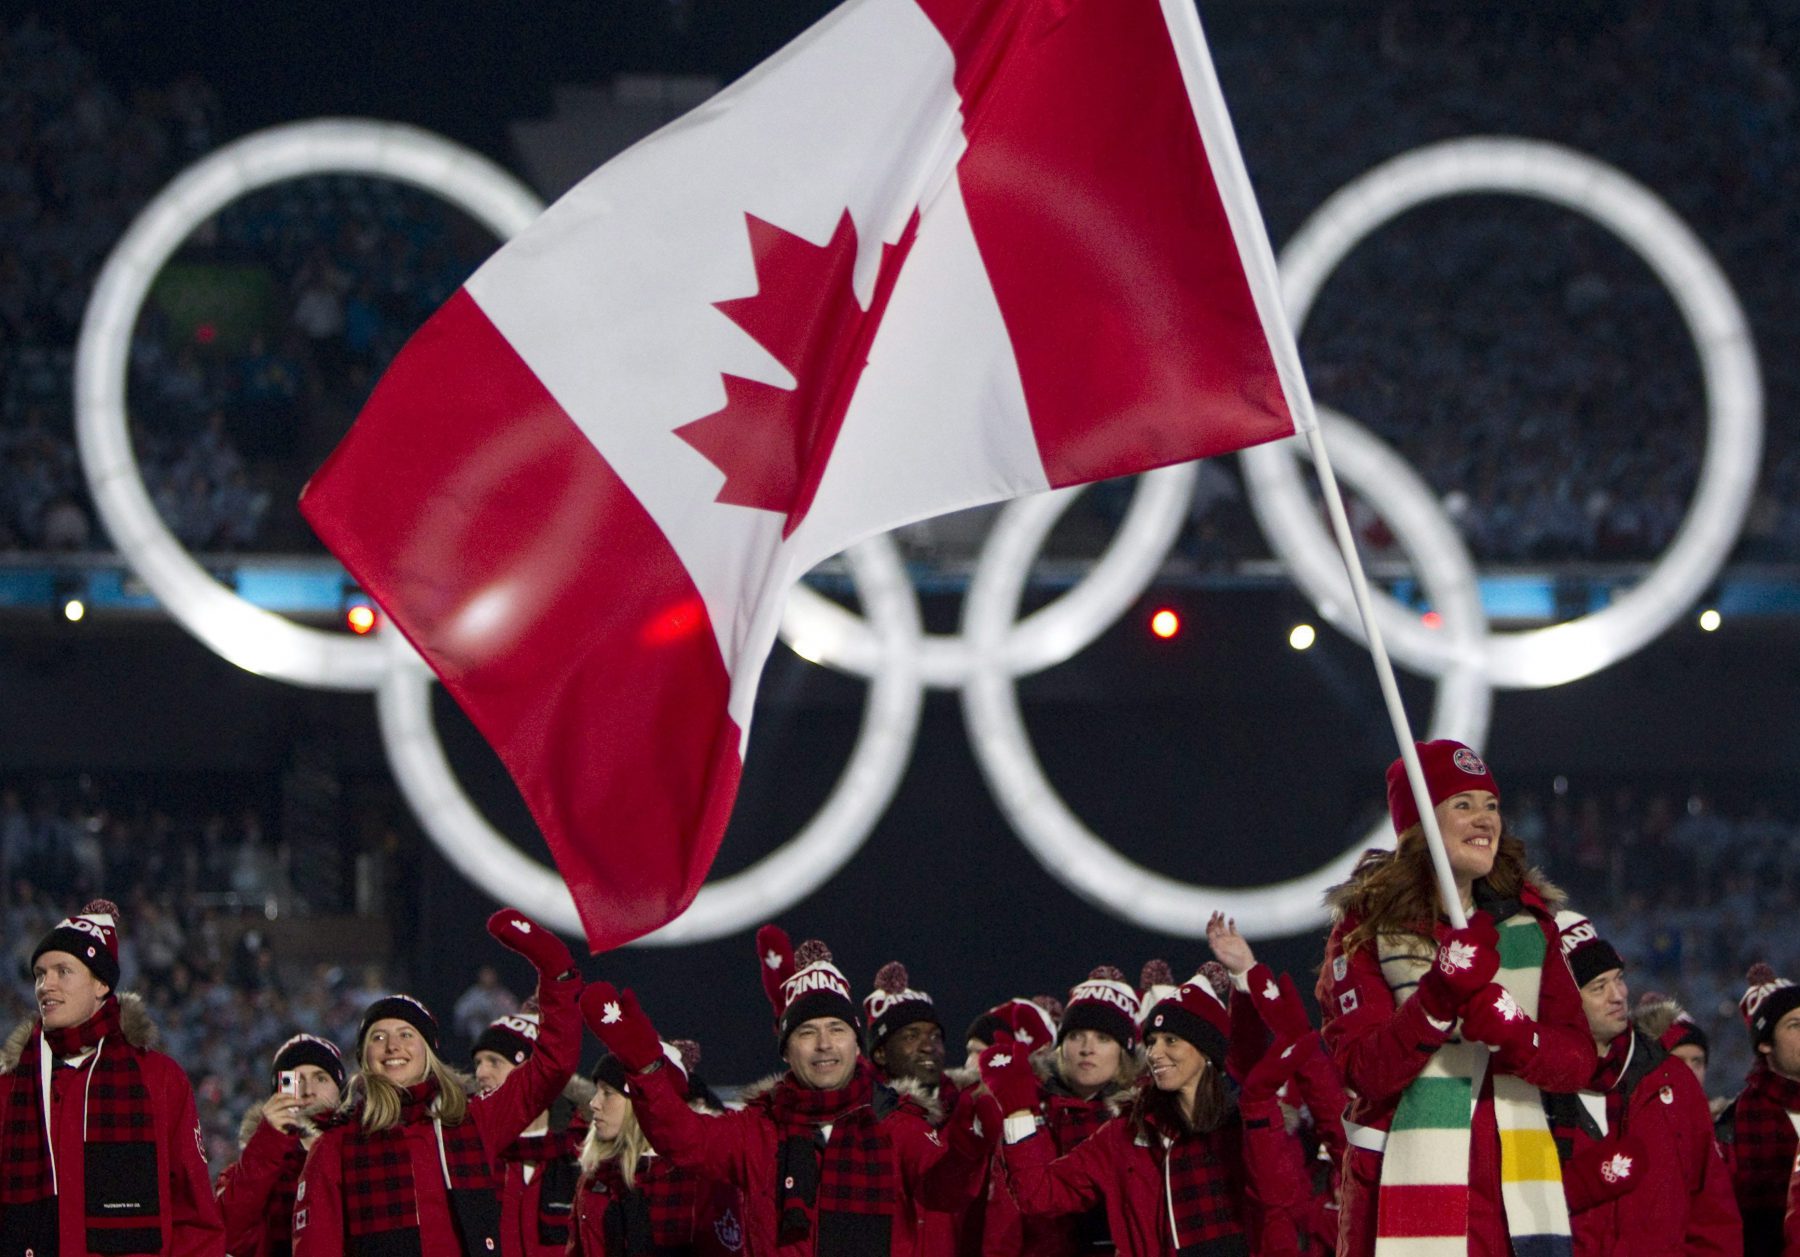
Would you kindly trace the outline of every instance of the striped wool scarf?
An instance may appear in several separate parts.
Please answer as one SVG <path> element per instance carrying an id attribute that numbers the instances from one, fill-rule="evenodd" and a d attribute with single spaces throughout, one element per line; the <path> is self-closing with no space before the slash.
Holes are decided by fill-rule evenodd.
<path id="1" fill-rule="evenodd" d="M 1469 1204 L 1470 1134 L 1474 1109 L 1491 1056 L 1488 1047 L 1453 1036 L 1433 1057 L 1401 1097 L 1387 1141 L 1378 1196 L 1377 1257 L 1466 1257 Z M 1502 1198 L 1514 1252 L 1522 1257 L 1568 1257 L 1573 1247 L 1558 1158 L 1537 1088 L 1512 1075 L 1496 1074 L 1493 1079 L 1495 1114 L 1501 1145 Z M 1521 910 L 1499 926 L 1501 967 L 1496 978 L 1529 1017 L 1537 1017 L 1541 975 L 1549 944 L 1535 916 Z M 1379 942 L 1382 970 L 1398 1001 L 1410 995 L 1434 953 L 1424 941 L 1408 935 L 1383 935 Z"/>

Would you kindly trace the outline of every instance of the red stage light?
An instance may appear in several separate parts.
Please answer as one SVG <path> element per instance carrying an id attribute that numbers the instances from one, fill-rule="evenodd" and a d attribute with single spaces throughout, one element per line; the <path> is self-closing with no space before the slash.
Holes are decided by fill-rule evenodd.
<path id="1" fill-rule="evenodd" d="M 1174 637 L 1180 632 L 1181 622 L 1178 612 L 1169 608 L 1161 608 L 1154 612 L 1150 619 L 1150 630 L 1156 637 L 1166 640 Z"/>
<path id="2" fill-rule="evenodd" d="M 211 345 L 217 338 L 217 328 L 212 322 L 201 322 L 194 328 L 194 340 L 201 345 Z"/>
<path id="3" fill-rule="evenodd" d="M 359 604 L 350 607 L 346 613 L 346 621 L 351 631 L 359 635 L 366 635 L 376 627 L 377 619 L 375 611 L 367 605 Z"/>
<path id="4" fill-rule="evenodd" d="M 1441 628 L 1442 624 L 1442 615 L 1434 610 L 1425 612 L 1422 617 L 1422 621 L 1426 628 L 1435 630 Z"/>

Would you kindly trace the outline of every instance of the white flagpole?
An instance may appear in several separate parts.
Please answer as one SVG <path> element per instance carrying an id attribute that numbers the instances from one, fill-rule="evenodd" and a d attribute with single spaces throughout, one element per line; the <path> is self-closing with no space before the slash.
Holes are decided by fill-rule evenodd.
<path id="1" fill-rule="evenodd" d="M 1380 630 L 1374 614 L 1366 577 L 1344 507 L 1339 486 L 1328 457 L 1322 433 L 1315 417 L 1305 432 L 1334 532 L 1346 568 L 1379 682 L 1421 820 L 1437 879 L 1443 908 L 1453 927 L 1466 928 L 1466 917 L 1417 753 L 1414 739 Z M 1311 410 L 1311 398 L 1307 392 L 1307 409 Z"/>
<path id="2" fill-rule="evenodd" d="M 1414 739 L 1372 607 L 1366 577 L 1323 441 L 1313 403 L 1281 298 L 1278 272 L 1201 27 L 1194 0 L 1154 0 L 1160 3 L 1177 55 L 1223 207 L 1230 222 L 1298 434 L 1307 439 L 1354 594 L 1386 705 L 1418 809 L 1435 871 L 1444 912 L 1455 928 L 1465 928 L 1466 919 L 1416 751 Z"/>

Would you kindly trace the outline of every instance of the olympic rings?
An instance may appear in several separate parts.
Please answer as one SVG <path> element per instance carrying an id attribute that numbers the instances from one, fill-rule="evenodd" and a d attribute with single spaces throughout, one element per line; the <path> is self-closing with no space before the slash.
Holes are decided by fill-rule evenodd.
<path id="1" fill-rule="evenodd" d="M 1197 472 L 1190 464 L 1142 475 L 1117 537 L 1073 589 L 1021 620 L 1016 611 L 1036 554 L 1079 489 L 1007 502 L 980 552 L 958 635 L 927 634 L 894 542 L 879 536 L 847 553 L 866 619 L 801 586 L 790 595 L 781 636 L 802 657 L 873 680 L 857 743 L 831 796 L 801 832 L 746 870 L 706 885 L 686 914 L 641 942 L 668 946 L 719 938 L 778 915 L 829 880 L 859 849 L 893 798 L 916 736 L 925 686 L 961 690 L 971 746 L 1003 811 L 1037 860 L 1078 894 L 1142 928 L 1196 937 L 1213 909 L 1235 916 L 1251 934 L 1279 937 L 1319 926 L 1322 889 L 1345 877 L 1363 845 L 1392 845 L 1385 823 L 1312 873 L 1252 888 L 1203 887 L 1164 877 L 1123 857 L 1076 819 L 1042 774 L 1017 704 L 1016 679 L 1070 659 L 1107 629 L 1150 584 L 1181 528 Z M 1342 477 L 1382 511 L 1443 620 L 1436 631 L 1380 592 L 1376 609 L 1395 660 L 1439 680 L 1428 734 L 1483 742 L 1495 687 L 1538 688 L 1586 676 L 1632 653 L 1660 633 L 1716 575 L 1738 534 L 1761 454 L 1761 381 L 1742 308 L 1707 251 L 1656 195 L 1591 157 L 1545 143 L 1491 137 L 1431 145 L 1379 166 L 1330 197 L 1282 253 L 1284 296 L 1297 331 L 1327 276 L 1357 242 L 1406 209 L 1439 197 L 1479 191 L 1528 195 L 1583 212 L 1620 235 L 1670 288 L 1700 351 L 1708 400 L 1708 445 L 1694 502 L 1674 544 L 1639 588 L 1582 620 L 1521 633 L 1491 633 L 1481 605 L 1475 567 L 1454 523 L 1410 465 L 1356 422 L 1320 408 Z M 441 194 L 507 239 L 541 212 L 539 201 L 513 178 L 457 144 L 412 128 L 344 119 L 278 126 L 225 147 L 182 174 L 142 212 L 106 262 L 88 307 L 76 356 L 76 424 L 81 457 L 99 513 L 128 561 L 180 623 L 225 659 L 265 676 L 307 686 L 375 691 L 384 745 L 403 793 L 428 833 L 465 877 L 570 934 L 580 930 L 562 879 L 496 833 L 457 784 L 431 720 L 429 671 L 396 632 L 363 639 L 311 629 L 254 607 L 209 576 L 169 533 L 150 501 L 130 446 L 123 401 L 131 330 L 154 275 L 198 224 L 243 193 L 310 173 L 353 173 L 396 179 Z M 1285 441 L 1242 454 L 1252 507 L 1270 541 L 1326 620 L 1361 640 L 1337 552 L 1320 527 L 1291 457 L 1305 446 Z"/>
<path id="2" fill-rule="evenodd" d="M 1280 256 L 1284 300 L 1297 336 L 1326 277 L 1358 242 L 1404 211 L 1440 197 L 1483 192 L 1511 193 L 1574 209 L 1618 234 L 1667 286 L 1694 340 L 1705 378 L 1708 414 L 1707 445 L 1693 502 L 1674 542 L 1640 585 L 1602 610 L 1551 627 L 1493 634 L 1486 645 L 1486 676 L 1496 686 L 1537 689 L 1576 680 L 1618 662 L 1656 637 L 1701 595 L 1723 565 L 1741 530 L 1759 470 L 1763 431 L 1760 375 L 1746 317 L 1728 281 L 1701 243 L 1656 194 L 1593 157 L 1553 144 L 1508 138 L 1469 138 L 1431 145 L 1389 160 L 1337 191 L 1302 227 Z M 1363 639 L 1336 546 L 1317 521 L 1291 456 L 1297 443 L 1281 442 L 1241 452 L 1252 505 L 1265 534 L 1324 617 L 1359 641 Z M 1394 660 L 1433 676 L 1450 667 L 1445 638 L 1424 626 L 1416 614 L 1377 589 L 1374 600 L 1379 627 Z"/>

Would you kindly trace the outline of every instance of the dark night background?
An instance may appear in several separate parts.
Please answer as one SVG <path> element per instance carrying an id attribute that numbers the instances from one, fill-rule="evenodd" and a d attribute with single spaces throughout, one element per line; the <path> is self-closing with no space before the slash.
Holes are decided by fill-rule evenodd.
<path id="1" fill-rule="evenodd" d="M 1734 20 L 1793 31 L 1791 5 L 1651 6 L 1626 19 L 1604 5 L 1500 6 L 1476 19 L 1457 8 L 1223 1 L 1200 6 L 1276 247 L 1327 194 L 1380 158 L 1450 135 L 1509 133 L 1559 139 L 1623 165 L 1670 200 L 1716 251 L 1750 307 L 1767 376 L 1771 427 L 1791 428 L 1795 349 L 1790 321 L 1795 203 L 1758 194 L 1756 138 L 1671 112 L 1670 75 L 1695 83 L 1727 54 Z M 1078 813 L 1128 855 L 1174 877 L 1242 886 L 1294 876 L 1342 850 L 1378 816 L 1392 741 L 1365 654 L 1330 631 L 1304 656 L 1286 647 L 1287 626 L 1318 617 L 1292 588 L 1180 584 L 1157 588 L 1075 661 L 1022 682 L 1028 721 L 1049 775 Z M 364 116 L 428 126 L 519 170 L 506 127 L 551 111 L 553 88 L 639 70 L 737 77 L 831 7 L 822 0 L 554 0 L 531 4 L 129 4 L 78 0 L 38 11 L 72 33 L 119 92 L 197 72 L 220 94 L 224 141 L 271 124 L 324 115 Z M 0 761 L 14 776 L 89 771 L 173 794 L 222 792 L 273 808 L 300 745 L 344 780 L 344 814 L 385 816 L 401 836 L 408 865 L 393 935 L 415 991 L 444 1012 L 492 948 L 479 925 L 493 904 L 448 867 L 412 824 L 387 775 L 370 697 L 300 691 L 235 670 L 169 624 L 122 622 L 77 635 L 45 626 L 11 626 L 0 640 L 6 663 Z M 1202 942 L 1146 933 L 1086 904 L 1039 867 L 1001 819 L 968 747 L 957 697 L 933 693 L 902 790 L 860 854 L 825 889 L 781 918 L 795 939 L 824 937 L 859 991 L 884 961 L 902 958 L 942 1007 L 952 1040 L 979 1010 L 1009 995 L 1063 991 L 1099 962 L 1136 972 L 1153 955 L 1185 972 L 1207 956 Z M 1706 637 L 1685 617 L 1656 644 L 1598 676 L 1556 690 L 1498 694 L 1487 747 L 1507 794 L 1548 796 L 1556 776 L 1600 790 L 1633 783 L 1793 803 L 1797 623 L 1788 617 L 1740 623 Z M 822 801 L 853 743 L 865 687 L 777 650 L 764 682 L 743 794 L 718 870 L 738 869 L 788 837 Z M 637 987 L 665 1036 L 699 1036 L 715 1078 L 744 1080 L 773 1062 L 749 934 L 678 950 L 633 948 L 585 961 L 586 973 Z M 499 825 L 544 853 L 497 762 L 447 702 L 439 717 L 464 781 Z M 1329 330 L 1351 312 L 1329 290 L 1302 345 L 1323 400 L 1372 417 L 1383 389 L 1330 367 L 1357 351 Z M 1401 344 L 1432 335 L 1440 292 L 1394 310 L 1390 333 Z M 1698 369 L 1675 354 L 1671 404 L 1698 440 Z M 1267 960 L 1310 976 L 1323 936 L 1258 943 Z M 1179 606 L 1188 625 L 1173 643 L 1151 641 L 1144 620 L 1156 605 Z M 1565 351 L 1582 330 L 1553 311 L 1542 330 L 1544 353 Z M 1428 683 L 1402 674 L 1414 720 L 1422 726 L 1431 701 Z M 927 615 L 947 628 L 959 609 L 955 595 L 934 595 Z M 1635 163 L 1647 132 L 1668 138 L 1652 169 Z M 1643 316 L 1668 334 L 1673 308 L 1658 297 Z M 1420 214 L 1427 245 L 1450 219 Z M 1641 264 L 1621 259 L 1627 281 L 1645 283 Z M 1472 291 L 1471 303 L 1530 300 Z M 527 975 L 507 957 L 507 978 L 522 989 Z M 1366 247 L 1354 265 L 1380 267 Z"/>

